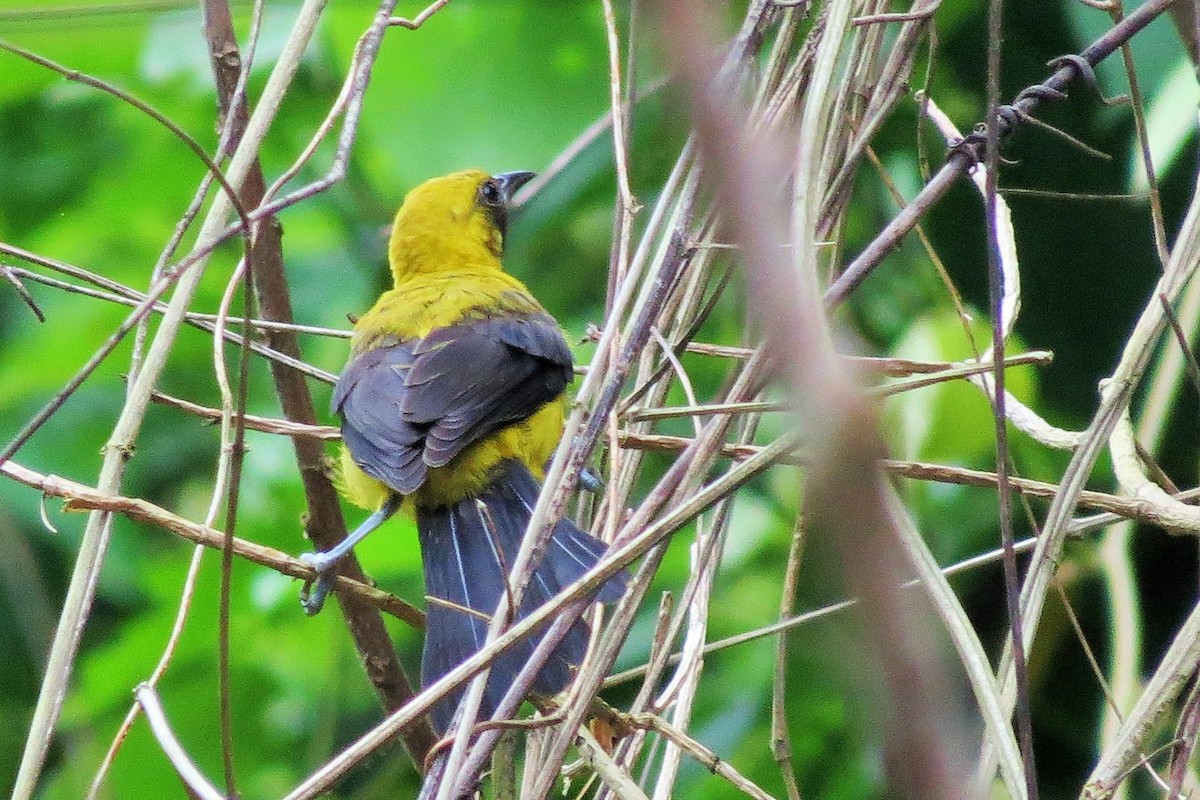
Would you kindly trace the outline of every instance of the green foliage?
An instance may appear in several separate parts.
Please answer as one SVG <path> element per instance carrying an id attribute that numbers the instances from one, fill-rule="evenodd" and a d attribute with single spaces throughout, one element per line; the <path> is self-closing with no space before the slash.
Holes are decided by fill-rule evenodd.
<path id="1" fill-rule="evenodd" d="M 384 232 L 404 191 L 426 177 L 467 166 L 542 169 L 608 108 L 608 59 L 599 4 L 458 0 L 418 31 L 390 30 L 371 82 L 346 181 L 282 215 L 288 274 L 298 322 L 342 328 L 369 305 L 385 282 Z M 205 170 L 185 146 L 136 109 L 6 53 L 0 57 L 0 239 L 140 289 Z M 331 610 L 311 620 L 298 609 L 299 585 L 259 566 L 237 562 L 233 571 L 232 672 L 234 748 L 243 797 L 277 797 L 382 717 L 339 616 Z M 131 703 L 131 689 L 154 670 L 174 621 L 192 548 L 167 534 L 118 518 L 42 797 L 81 797 Z M 45 16 L 0 10 L 0 37 L 124 88 L 169 116 L 211 152 L 215 144 L 212 82 L 196 11 L 109 7 L 92 16 L 52 0 L 22 1 Z M 857 691 L 864 670 L 852 650 L 854 615 L 843 614 L 799 628 L 789 639 L 787 703 L 795 763 L 805 798 L 880 797 L 881 741 L 863 720 L 872 701 Z M 50 635 L 84 520 L 45 501 L 58 536 L 43 528 L 36 491 L 0 480 L 0 540 L 13 567 L 0 572 L 0 649 L 7 654 L 0 719 L 0 788 L 14 776 Z M 508 261 L 576 338 L 601 317 L 607 276 L 615 186 L 611 136 L 589 145 L 515 220 Z M 7 442 L 117 328 L 128 309 L 26 282 L 48 321 L 39 324 L 7 284 L 0 284 L 0 442 Z M 774 622 L 800 481 L 788 467 L 754 483 L 736 503 L 727 559 L 713 593 L 710 640 Z M 920 246 L 910 240 L 856 297 L 849 311 L 871 350 L 910 358 L 955 359 L 969 355 L 961 326 Z M 706 662 L 693 734 L 777 796 L 784 791 L 770 753 L 770 710 L 775 637 L 712 655 Z M 173 725 L 205 774 L 221 775 L 216 684 L 218 554 L 207 552 L 186 626 L 160 689 Z M 218 444 L 217 429 L 174 409 L 155 407 L 148 414 L 123 490 L 197 521 L 206 515 Z M 961 382 L 907 394 L 886 404 L 888 431 L 898 456 L 987 469 L 995 452 L 991 416 L 979 392 Z M 29 469 L 94 484 L 102 446 L 122 404 L 132 348 L 127 340 L 14 459 Z M 355 43 L 375 9 L 368 3 L 332 3 L 261 156 L 269 180 L 289 165 L 335 97 Z M 1009 372 L 1015 394 L 1029 402 L 1047 400 L 1065 418 L 1085 418 L 1096 380 L 1115 351 L 1113 331 L 1090 332 L 1086 310 L 1036 308 L 1021 340 L 1058 351 L 1047 394 L 1031 368 Z M 279 437 L 250 432 L 237 535 L 295 554 L 309 548 L 300 535 L 304 501 L 290 446 Z M 958 559 L 996 544 L 994 494 L 982 490 L 914 483 L 908 498 L 943 559 Z M 982 114 L 976 5 L 946 0 L 936 91 L 965 128 Z M 680 112 L 661 92 L 641 99 L 633 115 L 633 189 L 648 207 L 686 134 Z M 986 308 L 978 200 L 956 193 L 929 221 L 934 242 L 975 308 Z M 1080 263 L 1077 246 L 1041 240 L 1030 260 L 1043 287 L 1066 270 L 1084 271 L 1127 316 L 1139 301 L 1152 269 L 1127 270 L 1117 257 Z M 101 797 L 182 797 L 179 783 L 141 722 L 122 747 Z M 411 522 L 394 522 L 357 550 L 379 584 L 414 602 L 422 595 L 420 564 Z M 161 383 L 162 391 L 212 406 L 218 399 L 208 334 L 185 330 Z M 345 798 L 412 794 L 417 778 L 405 758 L 394 752 L 363 767 L 338 793 Z M 805 610 L 843 597 L 830 543 L 817 540 L 806 553 L 798 607 Z M 875 144 L 908 198 L 920 183 L 909 106 Z M 850 251 L 869 240 L 895 208 L 865 168 L 845 230 Z M 1075 48 L 1077 19 L 1093 12 L 1073 3 L 1070 24 L 1054 18 L 1035 43 L 1010 33 L 1005 57 L 1044 59 Z M 738 277 L 699 338 L 731 346 L 747 342 Z M 251 90 L 259 93 L 295 8 L 269 5 Z M 1137 226 L 1128 251 L 1148 255 L 1143 209 L 1094 213 L 1074 236 L 1097 239 L 1111 225 Z M 209 266 L 196 307 L 214 311 L 239 251 L 228 244 Z M 677 786 L 680 797 L 740 797 L 729 785 L 692 763 Z M 1083 121 L 1112 150 L 1130 152 L 1130 122 L 1098 109 Z M 691 529 L 677 535 L 655 588 L 676 591 L 687 571 Z M 280 415 L 266 367 L 256 359 L 250 381 L 250 414 Z M 1022 474 L 1051 478 L 1052 457 L 1016 436 L 1012 456 Z M 345 358 L 344 340 L 305 337 L 306 360 L 336 372 Z M 645 663 L 655 608 L 646 608 L 617 669 Z M 721 384 L 727 365 L 709 356 L 687 355 L 684 362 L 700 390 Z M 390 633 L 411 675 L 419 662 L 420 634 L 394 624 Z M 1052 238 L 1051 222 L 1017 204 L 1019 229 Z M 291 186 L 320 177 L 334 154 L 326 144 Z M 1034 176 L 1047 159 L 1034 149 L 1020 153 Z M 691 422 L 671 421 L 657 430 L 687 436 Z M 322 414 L 330 390 L 312 384 Z M 239 4 L 237 26 L 245 34 L 249 13 Z M 1013 77 L 1015 87 L 1041 78 L 1033 73 Z M 976 341 L 987 342 L 987 325 L 976 323 Z M 781 424 L 766 422 L 761 443 Z M 644 66 L 641 86 L 659 74 Z"/>

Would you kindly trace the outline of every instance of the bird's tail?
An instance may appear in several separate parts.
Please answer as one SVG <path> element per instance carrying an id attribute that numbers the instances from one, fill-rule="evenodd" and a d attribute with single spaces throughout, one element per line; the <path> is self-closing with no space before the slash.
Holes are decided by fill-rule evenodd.
<path id="1" fill-rule="evenodd" d="M 541 487 L 523 463 L 509 460 L 488 490 L 449 507 L 417 509 L 417 518 L 428 600 L 426 634 L 422 667 L 422 684 L 428 686 L 480 650 L 485 642 L 490 619 L 506 589 L 509 574 L 515 561 Z M 564 518 L 556 524 L 547 551 L 524 592 L 518 616 L 523 618 L 593 567 L 608 547 Z M 588 634 L 583 622 L 576 623 L 545 664 L 534 685 L 534 691 L 549 695 L 562 691 L 587 650 Z M 537 632 L 510 647 L 493 662 L 481 709 L 482 716 L 491 714 L 542 638 Z M 431 715 L 435 731 L 446 732 L 462 695 L 455 692 L 433 707 Z M 594 599 L 609 603 L 622 597 L 628 575 L 620 572 L 601 587 Z"/>

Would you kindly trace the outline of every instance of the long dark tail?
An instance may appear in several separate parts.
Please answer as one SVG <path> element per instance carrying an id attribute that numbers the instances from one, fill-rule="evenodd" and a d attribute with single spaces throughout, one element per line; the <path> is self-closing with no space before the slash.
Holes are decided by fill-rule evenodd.
<path id="1" fill-rule="evenodd" d="M 488 622 L 506 589 L 507 576 L 515 563 L 540 487 L 525 465 L 511 460 L 484 494 L 464 499 L 452 507 L 418 508 L 417 517 L 427 593 L 427 623 L 422 669 L 422 684 L 428 686 L 481 649 L 487 637 Z M 546 554 L 534 572 L 521 600 L 519 616 L 527 615 L 591 568 L 608 547 L 565 519 L 556 524 Z M 563 690 L 586 651 L 589 636 L 583 623 L 576 623 L 543 667 L 534 685 L 535 691 L 549 695 Z M 536 633 L 511 647 L 493 662 L 482 705 L 482 715 L 490 715 L 541 639 Z M 434 727 L 440 734 L 446 732 L 462 695 L 459 691 L 433 707 L 431 714 Z M 594 599 L 612 603 L 623 595 L 627 576 L 624 572 L 608 580 Z M 452 605 L 476 610 L 478 615 L 454 609 Z M 479 500 L 488 513 L 480 513 Z"/>

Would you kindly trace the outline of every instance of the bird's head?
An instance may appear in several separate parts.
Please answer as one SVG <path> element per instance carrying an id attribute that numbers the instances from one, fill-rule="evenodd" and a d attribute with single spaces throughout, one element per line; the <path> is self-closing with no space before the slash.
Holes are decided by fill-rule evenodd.
<path id="1" fill-rule="evenodd" d="M 517 189 L 534 177 L 534 173 L 521 171 L 490 175 L 481 170 L 466 170 L 426 181 L 409 192 L 396 216 L 389 246 L 389 258 L 396 283 L 408 275 L 458 269 L 499 268 L 511 200 Z"/>

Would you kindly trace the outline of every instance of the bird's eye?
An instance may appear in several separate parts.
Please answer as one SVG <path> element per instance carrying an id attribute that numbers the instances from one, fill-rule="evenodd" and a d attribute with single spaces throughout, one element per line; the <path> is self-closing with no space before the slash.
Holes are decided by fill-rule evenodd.
<path id="1" fill-rule="evenodd" d="M 481 200 L 487 205 L 492 206 L 497 206 L 502 204 L 502 192 L 500 186 L 495 180 L 489 179 L 482 184 L 479 191 Z"/>

